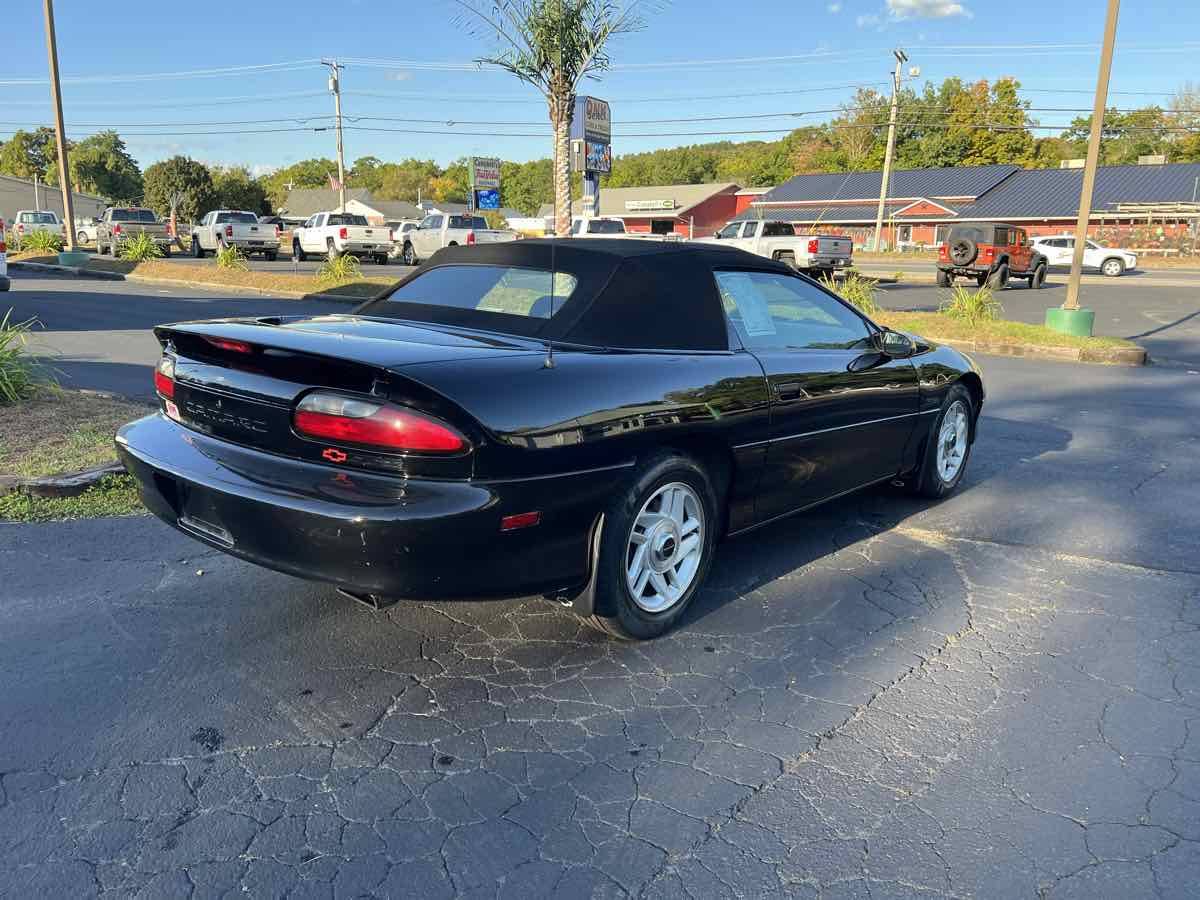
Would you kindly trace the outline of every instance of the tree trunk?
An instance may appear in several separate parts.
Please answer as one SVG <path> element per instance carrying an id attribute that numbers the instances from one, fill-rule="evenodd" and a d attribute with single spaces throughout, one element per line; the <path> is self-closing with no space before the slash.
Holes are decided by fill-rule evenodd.
<path id="1" fill-rule="evenodd" d="M 569 94 L 565 97 L 553 96 L 550 101 L 551 120 L 554 128 L 555 153 L 553 175 L 555 195 L 555 235 L 561 237 L 569 235 L 571 223 L 570 144 L 569 138 L 572 113 L 573 98 Z"/>

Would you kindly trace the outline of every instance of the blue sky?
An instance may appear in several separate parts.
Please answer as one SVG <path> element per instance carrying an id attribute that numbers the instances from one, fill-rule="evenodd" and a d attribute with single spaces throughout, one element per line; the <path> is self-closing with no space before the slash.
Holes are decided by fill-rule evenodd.
<path id="1" fill-rule="evenodd" d="M 208 162 L 246 164 L 259 172 L 313 155 L 333 156 L 333 133 L 310 130 L 332 123 L 332 105 L 318 57 L 350 59 L 343 74 L 346 157 L 433 158 L 443 163 L 465 155 L 493 155 L 517 161 L 549 155 L 546 109 L 535 92 L 504 74 L 463 65 L 495 49 L 489 38 L 464 30 L 453 0 L 243 3 L 206 10 L 184 4 L 127 0 L 116 4 L 57 0 L 58 37 L 68 131 L 75 138 L 109 125 L 119 130 L 142 165 L 179 152 Z M 650 15 L 642 32 L 620 37 L 612 46 L 614 69 L 582 90 L 612 101 L 615 154 L 723 139 L 698 132 L 766 131 L 728 139 L 772 139 L 801 124 L 820 122 L 861 83 L 887 89 L 893 46 L 902 45 L 921 72 L 918 83 L 958 74 L 968 80 L 1013 75 L 1021 81 L 1041 123 L 1063 123 L 1077 114 L 1059 108 L 1090 108 L 1104 14 L 1104 0 L 821 0 L 742 0 L 738 3 L 676 0 Z M 1124 107 L 1164 101 L 1186 79 L 1200 82 L 1200 5 L 1163 0 L 1127 0 L 1119 30 L 1111 89 L 1110 104 Z M 49 90 L 44 81 L 47 69 L 40 1 L 10 0 L 4 14 L 4 50 L 0 58 L 0 135 L 50 119 Z M 660 120 L 777 114 L 777 117 L 676 123 Z M 198 71 L 242 66 L 263 68 L 201 76 Z"/>

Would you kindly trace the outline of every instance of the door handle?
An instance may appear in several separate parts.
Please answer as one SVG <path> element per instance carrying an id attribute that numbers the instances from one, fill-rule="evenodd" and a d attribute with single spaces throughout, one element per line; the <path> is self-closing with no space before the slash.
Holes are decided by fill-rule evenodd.
<path id="1" fill-rule="evenodd" d="M 797 381 L 791 382 L 776 382 L 774 385 L 774 391 L 778 400 L 782 401 L 798 399 L 807 395 L 801 382 Z"/>

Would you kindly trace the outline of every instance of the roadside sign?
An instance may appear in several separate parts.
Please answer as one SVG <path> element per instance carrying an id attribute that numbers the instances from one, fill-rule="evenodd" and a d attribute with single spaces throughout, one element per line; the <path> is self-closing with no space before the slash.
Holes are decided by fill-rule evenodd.
<path id="1" fill-rule="evenodd" d="M 500 208 L 500 198 L 499 191 L 495 189 L 475 190 L 476 204 L 477 208 L 483 210 L 492 210 Z"/>
<path id="2" fill-rule="evenodd" d="M 490 190 L 499 190 L 501 179 L 500 173 L 501 161 L 495 158 L 470 157 L 469 166 L 469 181 L 472 188 L 479 191 Z"/>
<path id="3" fill-rule="evenodd" d="M 590 141 L 586 141 L 585 169 L 587 172 L 610 173 L 612 168 L 611 145 L 606 143 L 598 143 Z"/>
<path id="4" fill-rule="evenodd" d="M 576 105 L 572 121 L 571 132 L 572 137 L 600 144 L 611 144 L 611 111 L 608 102 L 592 97 L 581 96 L 576 98 Z"/>

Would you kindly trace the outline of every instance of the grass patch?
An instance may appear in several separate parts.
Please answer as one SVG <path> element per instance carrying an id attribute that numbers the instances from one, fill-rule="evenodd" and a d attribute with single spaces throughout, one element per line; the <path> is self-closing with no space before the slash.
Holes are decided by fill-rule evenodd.
<path id="1" fill-rule="evenodd" d="M 885 310 L 873 317 L 876 322 L 897 330 L 915 333 L 933 340 L 951 340 L 974 341 L 1002 344 L 1020 344 L 1039 347 L 1067 347 L 1097 349 L 1134 348 L 1139 345 L 1121 338 L 1096 336 L 1081 337 L 1064 334 L 1042 326 L 1000 319 L 973 324 L 934 312 L 897 312 Z"/>
<path id="2" fill-rule="evenodd" d="M 876 281 L 863 276 L 855 271 L 849 270 L 841 280 L 836 280 L 832 277 L 828 276 L 822 280 L 822 284 L 829 290 L 839 295 L 865 315 L 873 317 L 879 313 L 881 308 L 875 298 L 875 291 Z"/>
<path id="3" fill-rule="evenodd" d="M 152 411 L 151 405 L 42 386 L 28 402 L 0 408 L 0 474 L 29 478 L 73 472 L 115 460 L 113 438 L 118 427 Z"/>
<path id="4" fill-rule="evenodd" d="M 38 522 L 67 519 L 107 517 L 137 514 L 144 511 L 139 499 L 135 481 L 130 475 L 121 474 L 106 477 L 79 496 L 66 498 L 51 498 L 35 497 L 19 492 L 0 496 L 0 519 L 19 522 Z"/>

